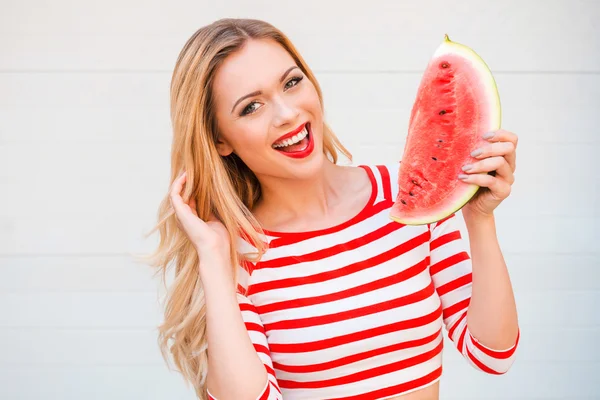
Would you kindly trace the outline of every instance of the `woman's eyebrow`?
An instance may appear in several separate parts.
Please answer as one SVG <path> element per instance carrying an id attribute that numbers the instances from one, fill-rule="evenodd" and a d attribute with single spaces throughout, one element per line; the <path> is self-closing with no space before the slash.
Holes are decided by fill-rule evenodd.
<path id="1" fill-rule="evenodd" d="M 257 91 L 250 93 L 239 98 L 233 106 L 231 112 L 232 114 L 235 108 L 240 102 L 249 97 L 257 96 L 263 93 L 261 92 L 263 91 Z"/>
<path id="2" fill-rule="evenodd" d="M 257 96 L 263 93 L 261 92 L 263 91 L 257 91 L 250 93 L 243 96 L 238 99 L 233 106 L 231 112 L 232 113 L 237 105 L 245 99 L 249 97 Z M 280 79 L 280 83 L 284 81 L 291 71 L 299 67 L 295 65 L 286 70 Z"/>
<path id="3" fill-rule="evenodd" d="M 282 83 L 290 72 L 294 69 L 299 68 L 295 65 L 287 69 L 280 79 L 280 83 Z"/>

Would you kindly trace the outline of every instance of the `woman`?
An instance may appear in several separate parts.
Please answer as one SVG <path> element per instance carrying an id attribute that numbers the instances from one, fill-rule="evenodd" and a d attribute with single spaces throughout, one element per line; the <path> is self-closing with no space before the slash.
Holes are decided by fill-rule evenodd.
<path id="1" fill-rule="evenodd" d="M 226 19 L 201 28 L 186 43 L 176 63 L 171 89 L 174 138 L 172 150 L 172 187 L 160 207 L 160 243 L 154 260 L 164 271 L 172 261 L 176 266 L 176 275 L 169 294 L 161 335 L 163 355 L 170 351 L 179 370 L 193 384 L 200 399 L 376 399 L 438 400 L 443 325 L 465 359 L 478 369 L 495 374 L 504 373 L 513 362 L 518 336 L 516 308 L 508 273 L 496 238 L 493 210 L 509 193 L 514 180 L 516 135 L 502 130 L 486 136 L 490 143 L 479 151 L 478 160 L 458 178 L 486 188 L 462 209 L 471 242 L 471 260 L 459 233 L 455 216 L 424 226 L 405 226 L 391 221 L 388 215 L 396 194 L 397 165 L 349 167 L 337 165 L 338 152 L 351 157 L 324 122 L 322 95 L 316 79 L 293 45 L 281 32 L 263 21 Z M 493 170 L 496 174 L 473 174 Z"/>

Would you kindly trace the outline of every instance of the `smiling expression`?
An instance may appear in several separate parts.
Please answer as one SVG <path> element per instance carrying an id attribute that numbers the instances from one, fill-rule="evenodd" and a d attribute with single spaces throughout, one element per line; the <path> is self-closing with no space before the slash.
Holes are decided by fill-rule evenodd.
<path id="1" fill-rule="evenodd" d="M 257 176 L 266 175 L 284 178 L 307 177 L 316 172 L 323 162 L 323 112 L 317 90 L 292 57 L 280 44 L 270 40 L 249 40 L 243 48 L 227 57 L 216 73 L 213 85 L 219 139 L 217 145 L 220 154 L 225 157 L 234 152 Z"/>

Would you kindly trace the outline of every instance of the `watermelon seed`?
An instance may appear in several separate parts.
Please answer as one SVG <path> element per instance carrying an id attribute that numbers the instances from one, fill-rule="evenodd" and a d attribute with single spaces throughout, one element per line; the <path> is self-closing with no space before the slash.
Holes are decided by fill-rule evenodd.
<path id="1" fill-rule="evenodd" d="M 430 157 L 435 161 L 437 161 L 437 158 L 435 157 Z"/>
<path id="2" fill-rule="evenodd" d="M 446 62 L 442 62 L 441 65 L 442 68 L 448 68 L 449 66 L 450 65 Z"/>
<path id="3" fill-rule="evenodd" d="M 447 111 L 445 110 L 441 110 L 439 113 L 439 115 L 442 115 L 446 114 Z"/>
<path id="4" fill-rule="evenodd" d="M 401 202 L 405 205 L 408 204 L 402 199 L 401 198 Z"/>
<path id="5" fill-rule="evenodd" d="M 414 196 L 413 192 L 409 192 L 410 197 L 411 196 Z"/>
<path id="6" fill-rule="evenodd" d="M 439 141 L 440 143 L 444 141 L 442 139 L 438 139 L 438 143 Z"/>

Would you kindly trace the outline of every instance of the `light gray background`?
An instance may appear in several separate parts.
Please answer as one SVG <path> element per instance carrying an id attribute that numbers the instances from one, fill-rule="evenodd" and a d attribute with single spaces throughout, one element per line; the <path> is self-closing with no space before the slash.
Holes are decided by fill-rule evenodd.
<path id="1" fill-rule="evenodd" d="M 444 34 L 475 49 L 491 66 L 499 87 L 503 108 L 503 126 L 520 136 L 514 193 L 497 211 L 498 233 L 516 290 L 522 333 L 518 359 L 507 375 L 495 378 L 474 370 L 448 345 L 445 352 L 442 399 L 600 399 L 600 311 L 600 263 L 597 160 L 600 147 L 600 2 L 579 0 L 431 1 L 226 1 L 33 1 L 2 0 L 0 12 L 0 399 L 194 399 L 177 373 L 169 373 L 157 349 L 155 328 L 161 318 L 158 284 L 147 267 L 133 263 L 128 253 L 150 251 L 156 238 L 144 241 L 141 235 L 154 225 L 157 206 L 168 186 L 170 138 L 168 87 L 175 58 L 186 40 L 198 27 L 223 16 L 258 17 L 273 23 L 289 35 L 316 72 L 324 91 L 328 121 L 355 157 L 354 164 L 394 162 L 401 157 L 409 114 L 421 74 Z"/>

